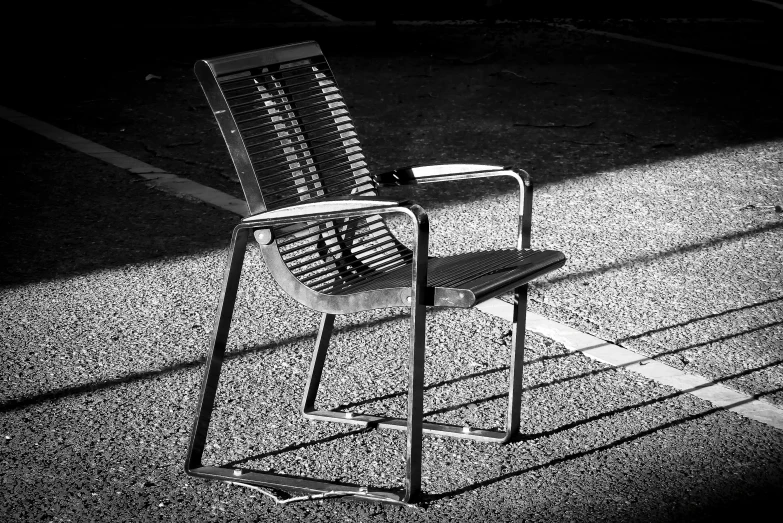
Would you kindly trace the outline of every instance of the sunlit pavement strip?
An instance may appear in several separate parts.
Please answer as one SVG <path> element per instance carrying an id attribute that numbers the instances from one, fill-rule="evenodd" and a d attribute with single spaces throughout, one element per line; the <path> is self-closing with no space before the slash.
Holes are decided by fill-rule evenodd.
<path id="1" fill-rule="evenodd" d="M 571 352 L 580 352 L 587 356 L 615 367 L 628 369 L 654 381 L 693 395 L 712 404 L 773 427 L 783 430 L 783 411 L 770 404 L 756 400 L 751 396 L 728 388 L 700 376 L 685 373 L 665 364 L 528 311 L 526 329 L 561 343 Z M 242 216 L 246 214 L 247 207 L 243 201 L 217 190 L 175 175 L 11 109 L 0 106 L 0 117 L 8 121 L 68 147 L 129 171 L 150 181 L 150 185 L 163 191 L 191 197 Z M 512 322 L 513 304 L 494 298 L 476 306 L 480 311 Z"/>

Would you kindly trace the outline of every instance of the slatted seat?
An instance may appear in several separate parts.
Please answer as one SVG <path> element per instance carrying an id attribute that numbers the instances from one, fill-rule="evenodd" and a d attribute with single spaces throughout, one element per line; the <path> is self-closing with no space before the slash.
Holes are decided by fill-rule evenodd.
<path id="1" fill-rule="evenodd" d="M 250 213 L 234 230 L 194 427 L 185 468 L 193 476 L 308 493 L 335 493 L 365 500 L 408 503 L 416 501 L 421 486 L 422 432 L 500 443 L 514 440 L 519 430 L 524 328 L 528 282 L 564 265 L 566 257 L 558 251 L 530 248 L 532 185 L 526 173 L 501 166 L 460 164 L 400 168 L 389 172 L 370 174 L 351 117 L 329 66 L 316 42 L 308 42 L 199 61 L 194 68 L 222 133 L 243 188 Z M 247 242 L 251 233 L 258 243 L 265 261 L 277 284 L 297 301 L 323 314 L 302 402 L 302 413 L 306 418 L 407 431 L 406 477 L 404 489 L 382 490 L 268 473 L 202 465 L 202 459 Z M 504 431 L 473 429 L 423 421 L 424 327 L 426 306 L 469 308 L 507 291 L 514 291 L 515 305 L 507 423 Z M 315 405 L 335 315 L 386 307 L 407 307 L 411 312 L 407 419 L 317 409 Z M 440 258 L 428 256 L 429 227 L 426 212 L 415 203 L 379 197 L 381 188 L 493 176 L 509 176 L 520 186 L 519 229 L 515 248 L 468 253 Z M 388 229 L 383 217 L 394 212 L 409 217 L 414 233 L 412 250 L 401 242 Z"/>

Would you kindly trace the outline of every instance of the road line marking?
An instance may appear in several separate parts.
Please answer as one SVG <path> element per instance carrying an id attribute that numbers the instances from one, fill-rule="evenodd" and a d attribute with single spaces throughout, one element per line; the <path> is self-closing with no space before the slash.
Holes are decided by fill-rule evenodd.
<path id="1" fill-rule="evenodd" d="M 289 0 L 294 4 L 303 8 L 325 19 L 330 22 L 342 22 L 342 20 L 302 0 Z"/>
<path id="2" fill-rule="evenodd" d="M 783 411 L 772 405 L 708 380 L 704 377 L 688 374 L 662 363 L 528 311 L 527 316 L 527 329 L 559 342 L 572 352 L 581 352 L 587 356 L 612 366 L 626 368 L 657 382 L 696 396 L 717 406 L 779 429 L 783 430 Z M 220 191 L 172 174 L 141 161 L 6 107 L 0 105 L 0 118 L 43 136 L 68 147 L 126 170 L 147 179 L 152 187 L 177 195 L 186 195 L 242 216 L 248 214 L 245 202 Z M 493 298 L 478 305 L 477 310 L 512 322 L 513 308 L 512 304 Z"/>
<path id="3" fill-rule="evenodd" d="M 783 5 L 772 1 L 766 0 L 750 0 L 752 1 L 770 6 L 777 9 L 783 10 Z"/>
<path id="4" fill-rule="evenodd" d="M 138 175 L 147 180 L 149 186 L 178 195 L 185 195 L 246 217 L 248 210 L 244 201 L 212 188 L 173 174 L 111 149 L 4 106 L 0 106 L 0 118 L 43 136 L 77 151 L 81 152 Z"/>
<path id="5" fill-rule="evenodd" d="M 526 328 L 562 344 L 571 352 L 579 352 L 591 358 L 618 368 L 628 369 L 656 382 L 693 395 L 709 402 L 715 406 L 728 410 L 783 431 L 783 410 L 772 404 L 758 400 L 749 395 L 739 392 L 700 376 L 686 373 L 663 363 L 601 339 L 548 319 L 528 310 Z M 513 304 L 493 298 L 480 304 L 476 308 L 489 314 L 512 322 Z"/>
<path id="6" fill-rule="evenodd" d="M 547 23 L 549 26 L 612 38 L 675 51 L 736 63 L 749 66 L 771 70 L 779 72 L 783 72 L 783 66 L 750 60 L 681 46 L 659 42 L 652 40 L 620 34 L 590 29 L 579 28 L 569 24 L 565 24 Z"/>

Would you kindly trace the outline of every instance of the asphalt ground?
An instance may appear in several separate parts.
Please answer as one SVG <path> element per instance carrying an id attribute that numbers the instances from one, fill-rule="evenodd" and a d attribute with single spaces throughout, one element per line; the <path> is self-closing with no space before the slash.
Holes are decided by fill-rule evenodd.
<path id="1" fill-rule="evenodd" d="M 233 216 L 202 204 L 157 193 L 122 171 L 2 124 L 7 178 L 24 182 L 4 185 L 3 338 L 2 459 L 5 470 L 2 509 L 11 519 L 64 521 L 182 519 L 251 520 L 574 520 L 697 521 L 762 516 L 781 494 L 781 433 L 625 371 L 608 368 L 536 335 L 529 335 L 523 415 L 524 440 L 501 448 L 433 437 L 425 440 L 425 489 L 431 497 L 419 509 L 327 502 L 278 507 L 252 491 L 186 478 L 181 470 Z M 511 29 L 397 28 L 398 49 L 389 49 L 373 28 L 316 29 L 311 34 L 265 33 L 259 40 L 319 38 L 349 100 L 372 168 L 440 161 L 487 161 L 526 167 L 537 180 L 533 244 L 563 249 L 570 264 L 531 290 L 531 308 L 549 317 L 781 405 L 781 212 L 781 164 L 779 75 L 591 37 L 526 26 Z M 384 431 L 359 432 L 329 424 L 304 422 L 296 412 L 318 318 L 279 292 L 253 251 L 243 279 L 208 460 L 380 486 L 401 483 L 403 435 Z M 118 48 L 120 68 L 104 62 L 109 50 L 80 48 L 81 67 L 49 66 L 43 75 L 62 88 L 47 98 L 34 68 L 23 69 L 5 100 L 14 107 L 150 163 L 239 196 L 218 137 L 187 65 L 193 58 L 250 48 L 248 34 L 228 43 L 217 36 L 184 44 L 177 34 L 158 40 L 159 52 Z M 437 311 L 430 314 L 426 410 L 433 419 L 493 427 L 503 422 L 507 324 L 478 312 Z M 408 330 L 401 310 L 341 317 L 320 402 L 373 412 L 400 411 L 403 405 L 402 369 Z M 435 254 L 510 245 L 513 238 L 514 187 L 483 183 L 432 188 L 413 195 L 431 214 Z"/>

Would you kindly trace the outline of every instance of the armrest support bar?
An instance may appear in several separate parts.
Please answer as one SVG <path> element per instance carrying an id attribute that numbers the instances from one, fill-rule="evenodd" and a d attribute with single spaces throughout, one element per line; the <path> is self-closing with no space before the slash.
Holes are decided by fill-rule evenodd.
<path id="1" fill-rule="evenodd" d="M 500 176 L 510 176 L 518 181 L 520 188 L 519 215 L 517 249 L 530 248 L 532 201 L 532 193 L 533 185 L 529 174 L 523 170 L 516 170 L 508 167 L 473 164 L 445 164 L 443 165 L 417 166 L 405 167 L 373 176 L 377 184 L 382 187 L 413 185 L 437 182 Z"/>

